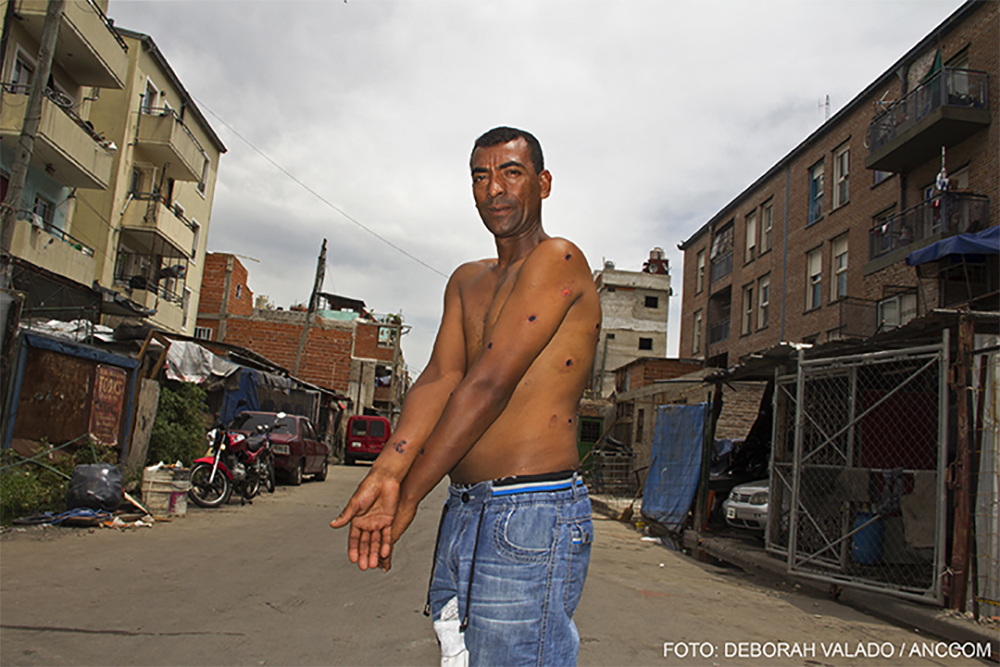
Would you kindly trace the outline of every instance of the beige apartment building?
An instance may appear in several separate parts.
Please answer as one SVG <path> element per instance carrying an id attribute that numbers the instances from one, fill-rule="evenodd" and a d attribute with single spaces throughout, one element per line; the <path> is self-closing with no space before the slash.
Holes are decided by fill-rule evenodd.
<path id="1" fill-rule="evenodd" d="M 846 338 L 863 338 L 902 325 L 939 307 L 997 311 L 1000 277 L 996 254 L 961 264 L 947 258 L 916 267 L 906 264 L 908 254 L 951 236 L 979 233 L 997 225 L 1000 196 L 1000 124 L 997 119 L 1000 72 L 1000 3 L 972 1 L 958 9 L 842 109 L 725 206 L 679 247 L 685 254 L 679 355 L 703 359 L 708 366 L 727 367 L 784 341 L 817 343 Z"/>
<path id="2" fill-rule="evenodd" d="M 150 36 L 115 27 L 107 15 L 108 0 L 71 0 L 64 3 L 50 74 L 44 88 L 42 115 L 21 199 L 17 206 L 10 250 L 13 288 L 26 294 L 24 313 L 28 319 L 87 319 L 113 326 L 122 321 L 145 322 L 164 330 L 185 334 L 193 333 L 219 160 L 225 148 Z M 2 196 L 5 200 L 35 72 L 48 4 L 43 0 L 20 0 L 0 3 L 3 14 L 2 81 Z"/>
<path id="3" fill-rule="evenodd" d="M 118 28 L 128 47 L 128 66 L 122 89 L 102 91 L 91 112 L 92 123 L 118 145 L 108 189 L 81 193 L 74 226 L 80 236 L 93 246 L 100 261 L 94 278 L 102 286 L 114 290 L 150 313 L 146 319 L 158 328 L 191 336 L 194 330 L 219 161 L 226 149 L 150 36 Z"/>
<path id="4" fill-rule="evenodd" d="M 123 89 L 129 69 L 128 46 L 106 17 L 107 0 L 65 3 L 48 79 L 44 83 L 40 122 L 19 203 L 5 201 L 32 86 L 36 83 L 37 59 L 48 3 L 43 0 L 0 3 L 3 19 L 0 76 L 3 85 L 0 94 L 0 200 L 15 209 L 10 251 L 14 287 L 27 294 L 26 311 L 42 317 L 72 317 L 76 311 L 97 318 L 101 299 L 87 292 L 106 259 L 77 229 L 74 220 L 81 192 L 102 193 L 112 186 L 117 152 L 109 136 L 90 120 L 101 92 Z"/>

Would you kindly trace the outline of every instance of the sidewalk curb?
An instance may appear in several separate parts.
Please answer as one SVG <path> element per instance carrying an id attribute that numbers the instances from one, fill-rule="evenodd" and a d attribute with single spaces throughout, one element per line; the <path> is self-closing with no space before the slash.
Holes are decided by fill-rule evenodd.
<path id="1" fill-rule="evenodd" d="M 949 642 L 987 644 L 991 646 L 992 661 L 1000 662 L 1000 633 L 969 620 L 947 616 L 946 610 L 900 599 L 884 594 L 844 587 L 836 601 L 871 615 L 904 627 L 910 627 L 922 634 L 933 635 Z M 685 530 L 682 537 L 682 546 L 695 556 L 700 551 L 747 571 L 762 570 L 781 577 L 822 595 L 826 590 L 823 583 L 787 573 L 785 563 L 761 550 L 748 549 L 724 538 L 702 535 L 692 530 Z M 617 519 L 620 512 L 601 500 L 591 498 L 593 511 L 612 519 Z"/>

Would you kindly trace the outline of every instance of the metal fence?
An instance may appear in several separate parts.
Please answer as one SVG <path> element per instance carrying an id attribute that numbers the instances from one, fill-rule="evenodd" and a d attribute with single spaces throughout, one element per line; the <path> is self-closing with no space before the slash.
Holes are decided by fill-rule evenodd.
<path id="1" fill-rule="evenodd" d="M 947 334 L 941 344 L 900 351 L 875 352 L 847 357 L 806 360 L 801 355 L 796 374 L 777 377 L 769 521 L 766 544 L 771 551 L 784 554 L 791 572 L 812 578 L 892 593 L 904 597 L 941 602 L 943 598 L 940 576 L 945 558 L 944 479 L 947 401 Z"/>
<path id="2" fill-rule="evenodd" d="M 972 458 L 974 473 L 972 508 L 974 519 L 973 527 L 974 533 L 972 567 L 974 586 L 969 588 L 973 603 L 968 606 L 980 617 L 1000 617 L 1000 401 L 1000 354 L 996 349 L 997 339 L 994 335 L 991 345 L 983 346 L 993 351 L 977 355 L 973 378 L 975 411 L 980 429 L 976 435 Z"/>

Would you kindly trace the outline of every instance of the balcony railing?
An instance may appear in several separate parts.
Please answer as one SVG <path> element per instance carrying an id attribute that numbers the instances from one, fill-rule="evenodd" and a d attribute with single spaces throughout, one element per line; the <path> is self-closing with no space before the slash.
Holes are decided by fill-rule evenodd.
<path id="1" fill-rule="evenodd" d="M 203 167 L 207 157 L 206 152 L 192 132 L 174 110 L 168 107 L 158 108 L 144 108 L 139 111 L 139 120 L 136 130 L 136 139 L 139 147 L 147 159 L 159 165 L 167 164 L 167 176 L 176 180 L 200 182 L 203 174 Z"/>
<path id="2" fill-rule="evenodd" d="M 980 231 L 988 227 L 989 198 L 981 195 L 952 192 L 947 192 L 928 200 L 872 228 L 869 234 L 869 261 L 939 233 L 945 236 Z"/>
<path id="3" fill-rule="evenodd" d="M 867 139 L 869 154 L 866 164 L 867 168 L 894 171 L 901 171 L 932 157 L 935 152 L 940 153 L 940 145 L 954 145 L 989 123 L 988 76 L 986 72 L 946 67 L 936 73 L 875 117 L 868 128 Z"/>
<path id="4" fill-rule="evenodd" d="M 730 319 L 726 319 L 712 324 L 709 328 L 709 345 L 727 340 L 729 338 L 730 328 Z"/>
<path id="5" fill-rule="evenodd" d="M 710 281 L 714 282 L 728 275 L 732 272 L 733 264 L 733 253 L 731 251 L 712 259 Z"/>

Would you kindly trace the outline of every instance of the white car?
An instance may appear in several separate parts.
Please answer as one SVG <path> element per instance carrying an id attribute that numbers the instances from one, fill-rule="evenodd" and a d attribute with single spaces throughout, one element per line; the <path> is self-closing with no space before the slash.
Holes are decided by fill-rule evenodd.
<path id="1" fill-rule="evenodd" d="M 765 479 L 742 484 L 733 488 L 728 498 L 723 502 L 722 506 L 727 523 L 733 527 L 758 531 L 765 531 L 768 519 L 769 493 L 770 480 Z"/>

